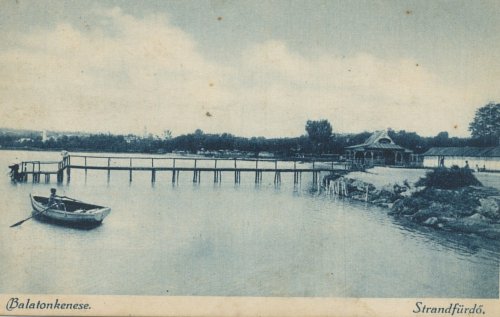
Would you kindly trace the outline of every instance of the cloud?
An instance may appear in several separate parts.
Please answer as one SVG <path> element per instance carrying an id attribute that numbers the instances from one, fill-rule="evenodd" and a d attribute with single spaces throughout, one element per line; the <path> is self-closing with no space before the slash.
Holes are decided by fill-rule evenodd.
<path id="1" fill-rule="evenodd" d="M 242 100 L 250 101 L 263 112 L 267 112 L 267 119 L 273 118 L 278 123 L 282 117 L 298 125 L 308 119 L 328 118 L 333 124 L 335 129 L 343 132 L 381 129 L 389 127 L 428 134 L 433 134 L 445 130 L 453 131 L 455 126 L 461 127 L 459 134 L 466 134 L 466 128 L 477 105 L 478 94 L 465 94 L 463 90 L 449 85 L 416 60 L 410 59 L 386 60 L 365 53 L 349 56 L 324 55 L 306 58 L 289 50 L 284 42 L 271 41 L 249 48 L 243 58 L 243 77 L 253 84 L 244 88 L 240 95 L 246 95 Z"/>
<path id="2" fill-rule="evenodd" d="M 194 120 L 206 104 L 218 103 L 227 93 L 217 86 L 209 85 L 222 81 L 229 69 L 205 60 L 188 34 L 170 24 L 164 16 L 156 15 L 139 20 L 116 8 L 101 13 L 95 17 L 95 25 L 87 31 L 78 30 L 68 24 L 62 23 L 53 29 L 38 31 L 18 38 L 16 48 L 0 51 L 0 70 L 3 74 L 0 89 L 2 108 L 2 125 L 14 122 L 24 127 L 102 131 L 142 131 L 143 125 L 153 129 L 168 128 L 180 131 L 184 120 L 190 118 Z M 190 123 L 189 128 L 196 127 Z"/>
<path id="3" fill-rule="evenodd" d="M 463 135 L 476 107 L 481 105 L 481 92 L 473 86 L 461 87 L 444 82 L 426 66 L 411 58 L 388 60 L 365 53 L 349 56 L 337 56 L 326 53 L 311 58 L 290 50 L 284 41 L 274 40 L 251 45 L 234 61 L 208 60 L 202 50 L 188 33 L 170 23 L 164 15 L 156 14 L 140 18 L 125 13 L 119 8 L 96 11 L 83 28 L 79 29 L 68 23 L 60 23 L 52 29 L 40 29 L 11 38 L 12 44 L 0 50 L 0 126 L 43 129 L 138 133 L 145 127 L 154 132 L 170 129 L 177 135 L 200 128 L 207 132 L 228 132 L 240 135 L 290 136 L 303 134 L 305 120 L 324 118 L 331 120 L 336 131 L 353 132 L 391 127 L 430 135 L 445 130 Z"/>

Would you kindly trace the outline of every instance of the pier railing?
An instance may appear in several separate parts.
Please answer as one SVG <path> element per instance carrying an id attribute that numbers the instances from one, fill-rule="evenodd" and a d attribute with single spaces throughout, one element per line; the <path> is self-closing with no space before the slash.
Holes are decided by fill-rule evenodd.
<path id="1" fill-rule="evenodd" d="M 330 172 L 349 169 L 350 167 L 344 163 L 329 159 L 294 158 L 290 159 L 258 158 L 224 158 L 192 157 L 170 157 L 116 156 L 82 155 L 67 155 L 60 161 L 26 161 L 21 163 L 22 180 L 27 181 L 28 175 L 32 175 L 33 182 L 40 182 L 40 175 L 45 175 L 46 182 L 50 180 L 50 175 L 57 174 L 57 182 L 62 182 L 66 170 L 67 180 L 71 181 L 71 169 L 83 169 L 87 174 L 87 170 L 107 170 L 108 180 L 112 171 L 128 171 L 130 182 L 133 178 L 133 172 L 140 171 L 151 171 L 151 181 L 155 182 L 157 172 L 172 171 L 172 183 L 178 181 L 179 173 L 188 171 L 193 172 L 193 182 L 200 182 L 201 172 L 213 172 L 214 182 L 221 182 L 222 172 L 233 172 L 236 184 L 240 182 L 242 172 L 255 172 L 255 182 L 259 183 L 262 179 L 262 173 L 271 172 L 275 173 L 274 183 L 281 183 L 281 173 L 294 173 L 294 183 L 299 183 L 303 172 L 313 173 L 313 180 L 317 182 L 319 173 L 324 172 Z"/>

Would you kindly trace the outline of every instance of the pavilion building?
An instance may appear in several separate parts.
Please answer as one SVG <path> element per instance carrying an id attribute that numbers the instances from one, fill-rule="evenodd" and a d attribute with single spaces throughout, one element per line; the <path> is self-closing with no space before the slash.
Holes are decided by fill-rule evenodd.
<path id="1" fill-rule="evenodd" d="M 372 165 L 406 165 L 411 163 L 413 155 L 411 150 L 405 148 L 398 145 L 391 139 L 386 130 L 381 130 L 373 133 L 364 143 L 352 146 L 346 147 L 345 152 L 347 160 L 357 164 Z"/>

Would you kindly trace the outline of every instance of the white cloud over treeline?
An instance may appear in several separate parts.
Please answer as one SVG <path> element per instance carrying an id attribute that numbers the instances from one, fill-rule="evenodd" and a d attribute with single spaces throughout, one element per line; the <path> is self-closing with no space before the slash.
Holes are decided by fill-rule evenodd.
<path id="1" fill-rule="evenodd" d="M 279 39 L 250 44 L 238 57 L 231 61 L 208 59 L 190 34 L 171 24 L 166 16 L 159 14 L 138 18 L 116 8 L 96 11 L 83 29 L 61 21 L 55 28 L 34 30 L 21 34 L 9 34 L 8 45 L 0 46 L 0 126 L 25 128 L 125 133 L 140 133 L 145 125 L 149 131 L 159 132 L 169 128 L 176 136 L 199 128 L 207 132 L 226 132 L 246 136 L 291 136 L 303 134 L 306 120 L 323 118 L 331 121 L 335 131 L 354 132 L 390 127 L 429 135 L 445 130 L 452 134 L 467 135 L 467 126 L 476 108 L 490 100 L 480 81 L 465 86 L 443 81 L 440 76 L 414 58 L 386 59 L 361 52 L 351 56 L 339 56 L 324 52 L 315 56 L 304 56 L 289 49 L 286 42 Z"/>

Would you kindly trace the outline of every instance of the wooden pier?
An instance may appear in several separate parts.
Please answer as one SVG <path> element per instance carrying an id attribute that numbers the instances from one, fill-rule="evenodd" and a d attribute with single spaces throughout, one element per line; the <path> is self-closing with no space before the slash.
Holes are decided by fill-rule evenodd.
<path id="1" fill-rule="evenodd" d="M 171 183 L 178 182 L 180 173 L 192 173 L 192 183 L 200 183 L 202 174 L 213 175 L 213 183 L 220 183 L 224 174 L 234 174 L 234 183 L 241 183 L 241 173 L 252 174 L 255 184 L 261 183 L 263 173 L 274 173 L 274 184 L 280 184 L 282 173 L 293 173 L 293 184 L 301 183 L 302 173 L 311 173 L 314 184 L 320 181 L 319 176 L 320 172 L 332 172 L 349 169 L 348 165 L 329 160 L 307 159 L 286 160 L 250 158 L 221 158 L 155 157 L 119 156 L 71 155 L 67 155 L 60 161 L 24 161 L 18 164 L 19 169 L 15 177 L 11 175 L 13 179 L 22 182 L 28 182 L 28 175 L 34 183 L 40 182 L 43 176 L 45 182 L 50 182 L 51 175 L 55 175 L 58 184 L 63 182 L 65 173 L 67 182 L 71 181 L 71 170 L 78 169 L 86 171 L 93 170 L 105 170 L 109 181 L 112 171 L 125 171 L 129 173 L 129 181 L 132 182 L 134 173 L 139 172 L 149 172 L 151 176 L 151 182 L 156 182 L 158 173 L 163 172 L 171 172 Z"/>

